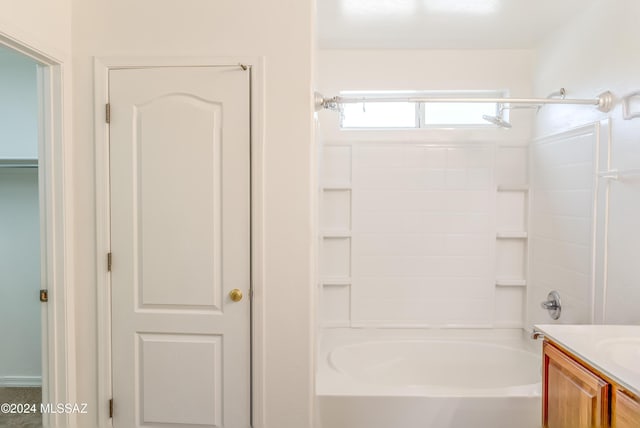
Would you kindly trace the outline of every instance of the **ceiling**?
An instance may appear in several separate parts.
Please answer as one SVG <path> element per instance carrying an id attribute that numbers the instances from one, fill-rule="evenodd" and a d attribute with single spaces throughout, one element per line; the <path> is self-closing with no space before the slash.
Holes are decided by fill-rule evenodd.
<path id="1" fill-rule="evenodd" d="M 317 0 L 319 43 L 321 49 L 532 49 L 547 35 L 558 28 L 598 0 Z"/>

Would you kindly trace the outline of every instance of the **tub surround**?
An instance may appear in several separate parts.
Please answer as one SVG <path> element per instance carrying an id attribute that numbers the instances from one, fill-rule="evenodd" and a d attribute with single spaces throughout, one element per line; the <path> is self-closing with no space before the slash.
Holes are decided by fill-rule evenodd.
<path id="1" fill-rule="evenodd" d="M 640 342 L 640 325 L 536 325 L 535 330 L 544 334 L 545 338 L 562 348 L 636 396 L 640 396 Z"/>

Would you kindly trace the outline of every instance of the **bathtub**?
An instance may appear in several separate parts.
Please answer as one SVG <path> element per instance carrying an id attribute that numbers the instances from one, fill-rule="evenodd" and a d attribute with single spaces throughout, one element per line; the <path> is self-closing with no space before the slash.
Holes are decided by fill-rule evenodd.
<path id="1" fill-rule="evenodd" d="M 412 330 L 328 329 L 322 333 L 316 383 L 320 428 L 539 428 L 541 417 L 540 353 L 538 344 L 527 339 L 520 330 L 460 330 L 446 329 Z"/>

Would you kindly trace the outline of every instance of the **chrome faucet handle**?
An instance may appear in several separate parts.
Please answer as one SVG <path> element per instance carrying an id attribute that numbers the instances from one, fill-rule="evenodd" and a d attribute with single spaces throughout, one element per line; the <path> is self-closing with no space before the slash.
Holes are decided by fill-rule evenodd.
<path id="1" fill-rule="evenodd" d="M 551 318 L 555 320 L 559 319 L 561 312 L 561 303 L 560 296 L 558 292 L 554 290 L 549 293 L 547 297 L 547 301 L 541 302 L 541 307 L 549 311 Z"/>

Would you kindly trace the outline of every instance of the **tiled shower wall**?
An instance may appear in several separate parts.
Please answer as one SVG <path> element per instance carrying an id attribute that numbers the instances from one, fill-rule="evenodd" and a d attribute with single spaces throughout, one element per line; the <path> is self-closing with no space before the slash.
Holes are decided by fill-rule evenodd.
<path id="1" fill-rule="evenodd" d="M 323 327 L 375 327 L 466 326 L 522 327 L 525 318 L 528 190 L 528 150 L 534 113 L 529 110 L 511 110 L 509 119 L 513 129 L 479 128 L 368 131 L 340 130 L 337 112 L 323 111 L 318 114 L 321 135 L 320 202 L 320 228 L 319 315 Z M 326 96 L 338 95 L 343 90 L 367 91 L 436 90 L 504 90 L 514 97 L 530 97 L 534 55 L 528 50 L 355 50 L 320 50 L 318 54 L 318 90 Z"/>
<path id="2" fill-rule="evenodd" d="M 321 176 L 321 268 L 320 272 L 321 320 L 324 327 L 425 327 L 430 326 L 519 327 L 523 325 L 526 278 L 527 146 L 469 142 L 438 144 L 357 142 L 345 144 L 328 144 L 323 146 Z"/>
<path id="3" fill-rule="evenodd" d="M 591 124 L 535 140 L 531 146 L 531 220 L 529 287 L 530 311 L 528 315 L 528 324 L 545 323 L 561 323 L 580 324 L 594 322 L 596 309 L 602 306 L 604 255 L 594 247 L 598 241 L 600 248 L 604 246 L 604 239 L 606 215 L 606 184 L 596 178 L 600 164 L 606 165 L 609 150 L 606 127 L 604 122 Z M 546 312 L 540 308 L 539 303 L 547 299 L 547 295 L 552 290 L 559 291 L 562 303 L 561 319 L 553 321 Z"/>

